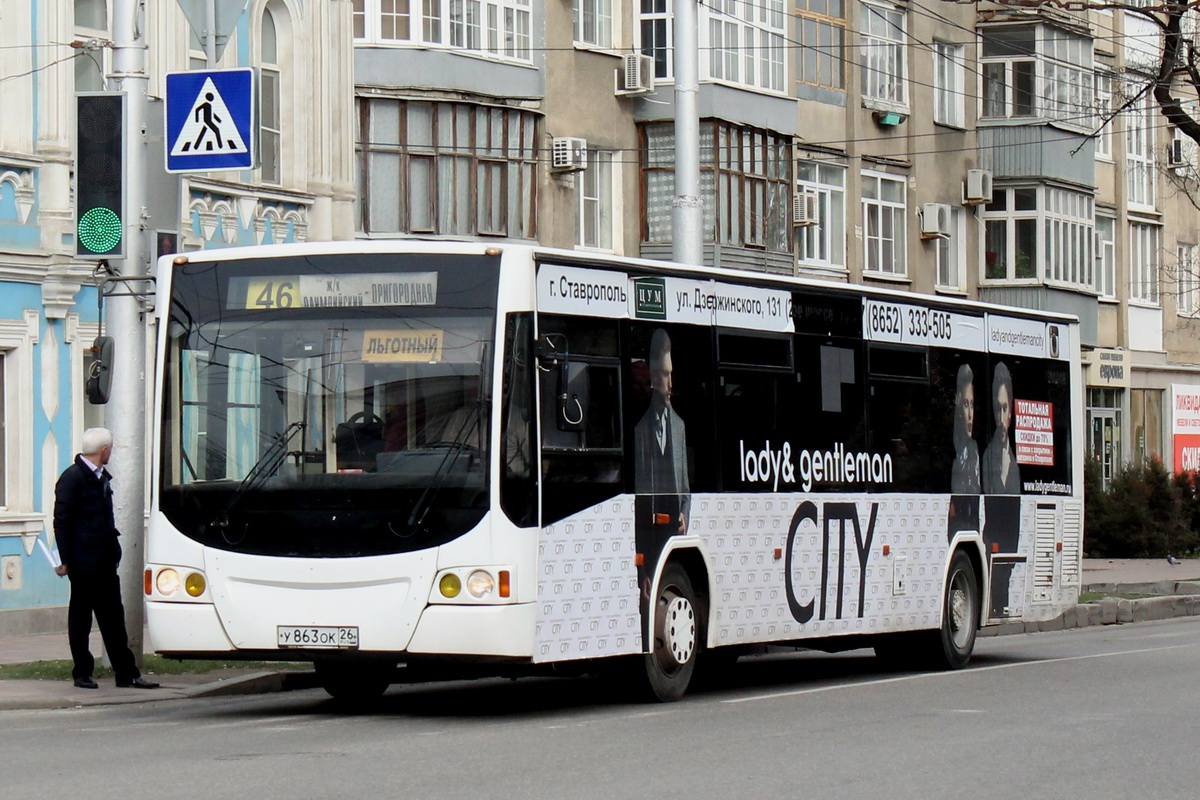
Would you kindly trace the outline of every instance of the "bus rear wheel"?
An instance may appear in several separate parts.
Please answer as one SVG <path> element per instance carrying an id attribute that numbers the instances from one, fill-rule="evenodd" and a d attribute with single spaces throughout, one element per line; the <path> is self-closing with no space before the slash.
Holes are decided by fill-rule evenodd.
<path id="1" fill-rule="evenodd" d="M 672 702 L 681 699 L 691 682 L 699 653 L 703 647 L 704 621 L 702 617 L 702 606 L 698 601 L 687 572 L 677 563 L 670 563 L 663 572 L 653 609 L 650 650 L 642 657 L 645 677 L 645 688 L 648 699 L 660 702 Z"/>
<path id="2" fill-rule="evenodd" d="M 322 687 L 332 697 L 342 702 L 359 703 L 375 699 L 382 695 L 391 685 L 395 670 L 393 666 L 389 665 L 319 661 L 314 664 L 317 677 Z"/>

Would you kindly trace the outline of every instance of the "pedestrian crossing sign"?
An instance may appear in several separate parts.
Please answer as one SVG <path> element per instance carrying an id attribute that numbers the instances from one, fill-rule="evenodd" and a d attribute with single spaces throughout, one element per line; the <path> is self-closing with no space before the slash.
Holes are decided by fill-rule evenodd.
<path id="1" fill-rule="evenodd" d="M 256 115 L 255 73 L 251 68 L 176 72 L 166 74 L 165 130 L 166 134 L 166 171 L 171 173 L 198 172 L 233 169 L 249 169 L 255 167 Z"/>

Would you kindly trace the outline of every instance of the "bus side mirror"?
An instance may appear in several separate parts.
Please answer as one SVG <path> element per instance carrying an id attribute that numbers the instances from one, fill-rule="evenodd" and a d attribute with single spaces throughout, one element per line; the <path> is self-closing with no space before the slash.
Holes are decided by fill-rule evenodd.
<path id="1" fill-rule="evenodd" d="M 91 350 L 92 358 L 89 364 L 86 386 L 86 394 L 90 403 L 98 405 L 106 404 L 110 396 L 112 363 L 113 365 L 114 343 L 113 337 L 101 336 L 95 339 Z"/>

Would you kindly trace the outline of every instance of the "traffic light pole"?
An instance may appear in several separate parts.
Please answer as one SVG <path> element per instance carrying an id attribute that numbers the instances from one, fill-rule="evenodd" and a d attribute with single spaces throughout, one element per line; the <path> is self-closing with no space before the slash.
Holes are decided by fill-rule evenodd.
<path id="1" fill-rule="evenodd" d="M 140 666 L 142 658 L 144 617 L 142 572 L 144 563 L 147 422 L 146 407 L 146 330 L 143 304 L 136 291 L 110 298 L 108 333 L 115 339 L 112 394 L 105 418 L 114 436 L 112 464 L 116 478 L 113 483 L 116 524 L 122 532 L 123 557 L 120 568 L 122 594 L 130 645 Z M 148 83 L 144 41 L 145 17 L 144 0 L 115 0 L 113 7 L 113 29 L 114 45 L 112 87 L 126 94 L 124 170 L 125 202 L 122 217 L 125 258 L 114 263 L 124 281 L 146 276 L 146 259 L 143 223 L 145 184 L 145 124 Z"/>

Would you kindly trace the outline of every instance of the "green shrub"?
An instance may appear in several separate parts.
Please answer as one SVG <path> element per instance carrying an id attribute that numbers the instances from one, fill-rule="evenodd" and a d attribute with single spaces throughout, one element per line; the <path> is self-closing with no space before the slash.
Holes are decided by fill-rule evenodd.
<path id="1" fill-rule="evenodd" d="M 1193 475 L 1172 476 L 1157 457 L 1127 464 L 1117 470 L 1106 491 L 1102 487 L 1098 465 L 1090 458 L 1085 466 L 1085 553 L 1091 557 L 1151 558 L 1194 553 L 1200 543 L 1200 488 Z"/>

